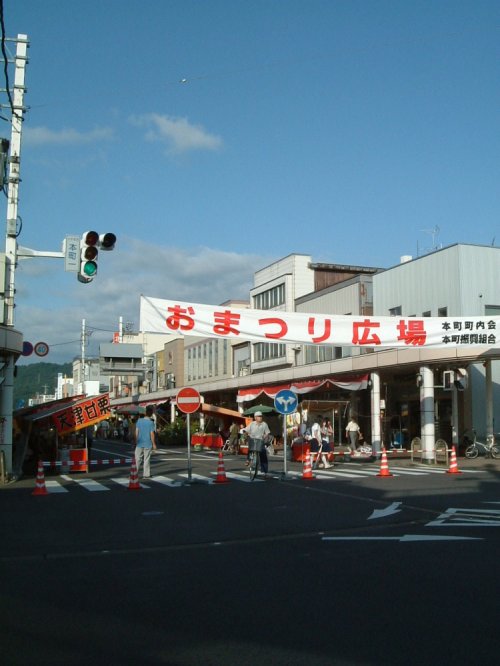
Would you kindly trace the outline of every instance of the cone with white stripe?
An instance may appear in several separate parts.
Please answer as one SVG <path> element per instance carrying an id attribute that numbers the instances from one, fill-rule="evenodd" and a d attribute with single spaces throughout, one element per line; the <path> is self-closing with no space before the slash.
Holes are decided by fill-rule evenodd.
<path id="1" fill-rule="evenodd" d="M 224 465 L 223 459 L 223 455 L 222 451 L 219 451 L 218 461 L 217 476 L 214 483 L 225 483 L 230 482 L 226 475 Z"/>
<path id="2" fill-rule="evenodd" d="M 391 477 L 394 475 L 389 471 L 387 455 L 385 447 L 382 450 L 381 464 L 379 473 L 376 475 L 379 477 Z"/>
<path id="3" fill-rule="evenodd" d="M 310 450 L 308 449 L 305 457 L 304 460 L 303 472 L 302 479 L 313 479 L 315 478 L 312 472 L 312 470 Z"/>
<path id="4" fill-rule="evenodd" d="M 458 468 L 455 446 L 452 446 L 450 464 L 450 466 L 446 473 L 451 474 L 460 474 L 462 473 Z"/>
<path id="5" fill-rule="evenodd" d="M 47 495 L 48 493 L 45 482 L 43 463 L 41 460 L 39 460 L 36 481 L 35 488 L 31 495 L 35 496 L 40 495 Z"/>
<path id="6" fill-rule="evenodd" d="M 134 457 L 132 460 L 131 470 L 130 472 L 128 490 L 140 490 L 141 488 L 138 478 L 138 474 L 137 470 L 136 461 Z"/>

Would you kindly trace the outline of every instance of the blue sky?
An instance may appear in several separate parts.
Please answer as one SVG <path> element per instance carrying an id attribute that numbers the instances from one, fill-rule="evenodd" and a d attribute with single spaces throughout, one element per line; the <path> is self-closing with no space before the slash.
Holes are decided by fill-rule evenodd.
<path id="1" fill-rule="evenodd" d="M 313 261 L 387 267 L 398 263 L 401 255 L 420 255 L 435 246 L 456 243 L 500 244 L 499 125 L 500 2 L 485 0 L 460 1 L 212 0 L 3 0 L 6 35 L 28 34 L 30 41 L 26 102 L 29 108 L 23 131 L 19 214 L 24 222 L 19 244 L 39 250 L 60 250 L 63 236 L 88 230 L 113 231 L 119 237 L 115 251 L 100 257 L 98 278 L 84 286 L 55 259 L 22 260 L 16 275 L 16 325 L 30 342 L 46 341 L 52 350 L 45 360 L 59 363 L 77 357 L 82 317 L 93 330 L 87 354 L 97 356 L 99 342 L 108 341 L 120 317 L 139 325 L 139 294 L 214 304 L 247 296 L 254 271 L 292 252 L 311 254 Z M 10 137 L 10 125 L 5 122 L 2 136 Z"/>

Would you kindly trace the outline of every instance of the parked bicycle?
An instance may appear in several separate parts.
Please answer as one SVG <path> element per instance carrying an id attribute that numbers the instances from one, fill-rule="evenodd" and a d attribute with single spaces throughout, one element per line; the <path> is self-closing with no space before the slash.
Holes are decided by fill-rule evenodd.
<path id="1" fill-rule="evenodd" d="M 477 440 L 476 433 L 477 432 L 473 431 L 473 439 L 471 443 L 468 436 L 464 435 L 464 443 L 470 442 L 466 447 L 465 452 L 465 456 L 470 459 L 476 458 L 480 455 L 484 455 L 487 457 L 491 457 L 496 459 L 500 458 L 500 446 L 495 443 L 495 439 L 493 435 L 488 435 L 486 439 L 486 444 Z"/>

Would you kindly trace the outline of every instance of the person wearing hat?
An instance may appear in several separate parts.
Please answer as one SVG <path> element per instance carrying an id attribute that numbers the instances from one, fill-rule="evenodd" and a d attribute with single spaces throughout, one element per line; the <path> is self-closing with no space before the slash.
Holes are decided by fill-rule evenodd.
<path id="1" fill-rule="evenodd" d="M 265 445 L 272 437 L 269 427 L 266 422 L 263 421 L 263 416 L 262 412 L 258 411 L 254 413 L 254 420 L 242 430 L 250 438 L 256 440 L 261 440 L 260 455 L 259 454 L 261 469 L 266 477 L 268 474 L 268 459 Z"/>

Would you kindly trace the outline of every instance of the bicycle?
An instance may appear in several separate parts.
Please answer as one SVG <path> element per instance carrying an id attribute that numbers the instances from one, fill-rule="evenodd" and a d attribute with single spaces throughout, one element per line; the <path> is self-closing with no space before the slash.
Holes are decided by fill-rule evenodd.
<path id="1" fill-rule="evenodd" d="M 258 474 L 260 463 L 260 453 L 264 444 L 263 440 L 259 439 L 248 438 L 248 457 L 250 479 L 253 481 L 257 476 Z"/>
<path id="2" fill-rule="evenodd" d="M 493 435 L 488 435 L 486 439 L 486 444 L 477 440 L 476 433 L 477 432 L 473 431 L 474 439 L 465 449 L 465 456 L 469 459 L 476 459 L 480 454 L 496 459 L 500 458 L 500 446 L 495 443 L 495 439 Z M 464 435 L 464 440 L 471 441 L 468 437 Z"/>

